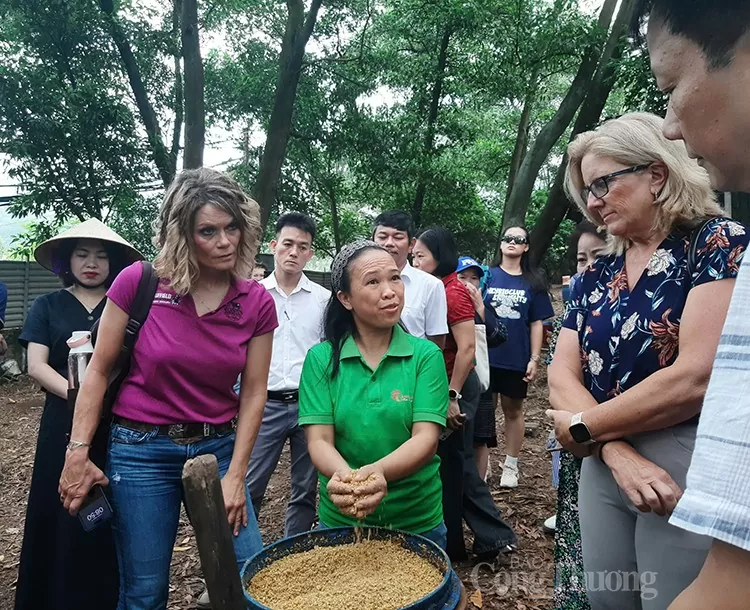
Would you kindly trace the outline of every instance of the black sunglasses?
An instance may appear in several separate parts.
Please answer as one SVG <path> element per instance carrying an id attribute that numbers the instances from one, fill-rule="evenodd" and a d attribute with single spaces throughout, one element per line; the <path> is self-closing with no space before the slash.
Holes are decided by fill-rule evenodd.
<path id="1" fill-rule="evenodd" d="M 585 203 L 588 199 L 588 195 L 591 194 L 597 199 L 601 199 L 609 193 L 609 181 L 620 176 L 641 171 L 649 167 L 652 163 L 641 165 L 631 167 L 599 177 L 586 186 L 581 191 L 581 197 Z"/>
<path id="2" fill-rule="evenodd" d="M 518 245 L 524 245 L 528 243 L 527 238 L 522 236 L 508 235 L 504 235 L 501 240 L 504 243 L 512 243 Z"/>

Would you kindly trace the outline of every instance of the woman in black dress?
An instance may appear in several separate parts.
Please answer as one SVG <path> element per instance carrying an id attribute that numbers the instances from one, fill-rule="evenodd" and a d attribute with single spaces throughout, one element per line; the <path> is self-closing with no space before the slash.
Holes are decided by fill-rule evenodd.
<path id="1" fill-rule="evenodd" d="M 92 219 L 80 224 L 40 245 L 35 252 L 36 261 L 62 278 L 65 288 L 37 298 L 26 319 L 19 341 L 28 351 L 28 373 L 44 389 L 46 398 L 40 425 L 34 466 L 28 502 L 15 603 L 15 610 L 112 610 L 117 606 L 119 576 L 109 523 L 89 532 L 84 531 L 77 517 L 71 517 L 60 502 L 58 486 L 73 416 L 67 404 L 67 341 L 74 331 L 88 330 L 103 312 L 106 289 L 124 266 L 142 258 L 133 247 L 99 221 Z"/>

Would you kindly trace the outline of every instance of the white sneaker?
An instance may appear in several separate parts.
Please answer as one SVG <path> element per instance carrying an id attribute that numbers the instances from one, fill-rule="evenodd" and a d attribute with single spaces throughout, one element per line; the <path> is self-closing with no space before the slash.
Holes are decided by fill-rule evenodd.
<path id="1" fill-rule="evenodd" d="M 550 534 L 554 534 L 556 530 L 556 514 L 545 520 L 542 527 L 544 532 Z"/>
<path id="2" fill-rule="evenodd" d="M 501 488 L 514 488 L 518 487 L 518 479 L 519 471 L 517 466 L 512 466 L 505 463 L 502 467 L 502 474 L 500 484 Z"/>
<path id="3" fill-rule="evenodd" d="M 491 467 L 491 463 L 488 461 L 486 473 L 484 478 L 484 482 L 487 483 L 491 475 L 491 471 L 492 471 Z"/>
<path id="4" fill-rule="evenodd" d="M 209 595 L 207 590 L 204 590 L 198 599 L 196 605 L 199 610 L 210 610 L 211 608 L 210 600 Z"/>

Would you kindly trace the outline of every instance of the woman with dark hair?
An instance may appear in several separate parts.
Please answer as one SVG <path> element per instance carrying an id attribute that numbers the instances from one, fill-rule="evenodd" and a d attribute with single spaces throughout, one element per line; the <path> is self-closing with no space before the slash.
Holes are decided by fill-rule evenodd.
<path id="1" fill-rule="evenodd" d="M 409 334 L 398 325 L 404 302 L 404 287 L 394 259 L 386 250 L 370 241 L 359 241 L 343 247 L 332 264 L 332 295 L 325 315 L 324 342 L 313 347 L 305 358 L 299 389 L 299 424 L 306 427 L 309 453 L 321 481 L 319 515 L 321 527 L 351 526 L 361 524 L 391 527 L 426 536 L 444 549 L 446 540 L 438 459 L 435 454 L 448 407 L 448 387 L 441 350 L 433 343 Z"/>
<path id="2" fill-rule="evenodd" d="M 473 551 L 478 557 L 488 558 L 511 551 L 515 547 L 516 537 L 508 525 L 503 522 L 485 483 L 479 475 L 474 456 L 474 432 L 480 395 L 480 383 L 474 368 L 475 342 L 474 303 L 467 289 L 457 277 L 458 252 L 452 234 L 444 228 L 434 227 L 419 235 L 413 249 L 414 267 L 440 278 L 445 286 L 449 332 L 444 349 L 445 364 L 449 380 L 449 396 L 448 425 L 451 429 L 441 442 L 438 450 L 441 460 L 440 472 L 443 483 L 443 507 L 448 534 L 448 555 L 453 560 L 459 561 L 467 557 L 463 533 L 464 518 L 474 533 Z"/>
<path id="3" fill-rule="evenodd" d="M 528 383 L 536 378 L 543 341 L 543 321 L 552 317 L 554 313 L 544 278 L 538 270 L 532 268 L 529 259 L 529 235 L 525 227 L 511 226 L 506 229 L 502 237 L 497 259 L 490 269 L 487 293 L 498 317 L 508 328 L 508 341 L 503 345 L 490 350 L 491 387 L 496 405 L 499 399 L 505 420 L 506 458 L 502 468 L 501 487 L 514 488 L 518 486 L 519 467 L 518 463 L 524 432 L 523 402 L 527 395 Z"/>
<path id="4" fill-rule="evenodd" d="M 557 490 L 557 514 L 545 521 L 544 530 L 555 534 L 554 556 L 555 560 L 554 610 L 589 610 L 590 606 L 586 595 L 580 528 L 578 513 L 578 492 L 581 463 L 581 459 L 566 451 L 553 451 L 553 482 Z M 591 222 L 583 220 L 576 227 L 570 238 L 569 247 L 575 253 L 576 263 L 576 273 L 570 280 L 568 294 L 562 293 L 567 306 L 570 292 L 588 268 L 593 265 L 606 247 L 606 231 L 601 231 Z M 556 319 L 549 347 L 549 357 L 546 364 L 551 364 L 556 344 L 565 315 L 561 315 Z"/>
<path id="5" fill-rule="evenodd" d="M 115 550 L 109 525 L 105 524 L 90 532 L 85 532 L 77 518 L 70 516 L 58 499 L 58 485 L 65 458 L 67 439 L 72 423 L 72 414 L 67 404 L 67 362 L 69 349 L 66 343 L 74 331 L 87 331 L 103 312 L 106 289 L 126 264 L 143 258 L 131 245 L 95 218 L 75 226 L 40 245 L 34 253 L 40 265 L 56 273 L 66 288 L 37 298 L 27 316 L 19 341 L 27 350 L 28 373 L 45 391 L 46 397 L 40 425 L 26 516 L 15 603 L 16 610 L 114 609 L 117 604 L 119 580 Z M 101 464 L 103 455 L 91 456 Z"/>

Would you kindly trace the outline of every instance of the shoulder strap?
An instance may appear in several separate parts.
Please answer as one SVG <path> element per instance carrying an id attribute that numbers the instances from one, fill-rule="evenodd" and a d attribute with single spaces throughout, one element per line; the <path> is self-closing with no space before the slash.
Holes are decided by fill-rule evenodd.
<path id="1" fill-rule="evenodd" d="M 152 264 L 146 261 L 141 261 L 142 273 L 134 300 L 131 307 L 130 316 L 126 329 L 123 347 L 123 351 L 130 352 L 134 345 L 141 327 L 148 316 L 158 285 L 158 278 Z"/>
<path id="2" fill-rule="evenodd" d="M 687 267 L 690 280 L 692 283 L 693 276 L 697 269 L 698 261 L 698 246 L 700 241 L 700 237 L 704 229 L 713 221 L 718 217 L 710 217 L 692 231 L 689 244 L 687 262 Z"/>

